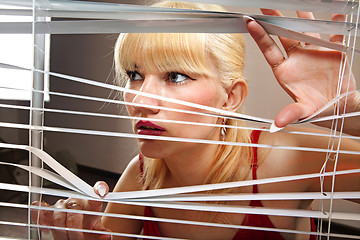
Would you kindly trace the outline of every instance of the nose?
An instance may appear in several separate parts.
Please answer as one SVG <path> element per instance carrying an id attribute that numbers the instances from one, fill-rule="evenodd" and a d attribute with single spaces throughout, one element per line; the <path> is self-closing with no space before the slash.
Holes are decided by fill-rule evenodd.
<path id="1" fill-rule="evenodd" d="M 157 99 L 146 96 L 140 95 L 141 94 L 136 94 L 131 102 L 136 105 L 132 105 L 135 110 L 139 111 L 144 114 L 156 114 L 160 111 L 157 107 L 159 106 L 159 100 Z M 156 83 L 156 79 L 152 77 L 148 77 L 143 80 L 141 87 L 139 91 L 143 93 L 148 93 L 156 95 L 158 95 L 159 91 L 158 87 Z"/>

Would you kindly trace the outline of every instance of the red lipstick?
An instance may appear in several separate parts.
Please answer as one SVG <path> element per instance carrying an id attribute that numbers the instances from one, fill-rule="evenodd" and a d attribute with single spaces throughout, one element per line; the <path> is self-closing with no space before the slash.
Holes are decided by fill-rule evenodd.
<path id="1" fill-rule="evenodd" d="M 138 121 L 136 125 L 136 130 L 138 134 L 147 135 L 161 136 L 161 135 L 165 134 L 165 129 L 149 121 Z"/>

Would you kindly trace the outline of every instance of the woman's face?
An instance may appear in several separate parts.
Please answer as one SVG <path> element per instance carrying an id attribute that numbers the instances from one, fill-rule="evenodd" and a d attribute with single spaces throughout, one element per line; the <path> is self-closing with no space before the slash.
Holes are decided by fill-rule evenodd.
<path id="1" fill-rule="evenodd" d="M 226 102 L 227 98 L 227 92 L 216 77 L 206 77 L 195 73 L 177 72 L 161 72 L 141 68 L 141 64 L 138 64 L 134 71 L 126 71 L 130 79 L 127 84 L 127 88 L 133 89 L 138 91 L 181 100 L 202 105 L 218 108 L 222 108 Z M 140 134 L 171 137 L 214 140 L 219 140 L 220 136 L 220 128 L 183 124 L 160 122 L 153 120 L 144 121 L 132 120 L 132 125 L 135 133 Z M 187 153 L 191 154 L 196 152 L 199 145 L 198 143 L 189 143 L 154 140 L 139 139 L 138 141 L 140 150 L 145 156 L 153 158 L 164 158 L 169 157 L 173 154 Z M 190 122 L 209 123 L 215 124 L 221 122 L 220 118 L 170 111 L 150 107 L 126 106 L 130 116 L 166 120 L 173 120 Z M 201 110 L 186 106 L 134 94 L 126 93 L 124 97 L 125 101 L 140 104 L 148 105 L 156 107 L 164 107 L 195 111 L 201 111 Z M 209 66 L 214 74 L 211 76 L 216 76 L 215 67 Z"/>

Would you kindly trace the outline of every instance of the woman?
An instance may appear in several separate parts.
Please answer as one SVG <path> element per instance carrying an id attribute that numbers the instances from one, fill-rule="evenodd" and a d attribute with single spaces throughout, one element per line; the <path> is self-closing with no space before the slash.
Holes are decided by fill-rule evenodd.
<path id="1" fill-rule="evenodd" d="M 247 93 L 247 85 L 243 75 L 244 61 L 244 43 L 241 34 L 163 34 L 121 34 L 116 45 L 115 58 L 118 77 L 130 89 L 231 111 L 238 111 Z M 138 143 L 141 154 L 132 160 L 115 187 L 116 192 L 164 188 L 295 175 L 319 172 L 326 157 L 325 153 L 276 149 L 240 147 L 220 145 L 140 139 Z M 294 121 L 307 117 L 335 97 L 341 53 L 309 45 L 303 47 L 295 40 L 279 38 L 288 56 L 286 60 L 281 51 L 260 25 L 249 18 L 247 25 L 249 32 L 259 46 L 279 83 L 294 98 L 295 103 L 287 106 L 276 115 L 275 124 L 279 127 L 283 127 Z M 251 132 L 243 129 L 210 127 L 162 122 L 156 120 L 174 120 L 240 126 L 242 122 L 229 119 L 162 110 L 157 107 L 165 107 L 199 111 L 193 108 L 126 92 L 124 100 L 136 105 L 126 106 L 130 116 L 150 118 L 149 122 L 133 120 L 134 131 L 141 135 L 149 135 L 264 144 L 321 148 L 327 148 L 329 139 L 325 137 L 313 137 L 285 133 Z M 107 217 L 102 218 L 93 216 L 40 210 L 40 224 L 96 230 L 138 234 L 144 229 L 144 235 L 162 236 L 191 239 L 314 239 L 314 235 L 281 233 L 269 231 L 254 231 L 146 221 Z M 204 221 L 304 231 L 314 230 L 310 218 L 296 218 L 288 216 L 272 216 L 218 213 L 135 206 L 109 203 L 105 212 L 183 220 Z M 317 178 L 304 180 L 231 189 L 226 191 L 233 193 L 320 192 L 321 185 Z M 307 200 L 283 201 L 241 201 L 230 203 L 239 206 L 261 206 L 268 208 L 309 209 L 312 201 Z M 57 201 L 55 207 L 101 211 L 102 206 L 100 202 L 71 199 Z M 336 177 L 336 191 L 360 190 L 360 181 L 358 175 Z M 56 239 L 110 239 L 108 235 L 87 235 L 79 232 L 52 231 Z M 360 168 L 359 156 L 341 154 L 337 170 Z M 158 6 L 223 11 L 221 7 L 187 3 L 165 2 Z M 359 119 L 346 119 L 344 132 L 360 136 Z M 360 98 L 357 93 L 348 96 L 347 111 L 360 111 Z M 340 142 L 342 149 L 360 151 L 359 143 L 344 139 Z M 105 183 L 99 181 L 94 187 L 94 191 L 102 197 L 110 190 Z M 350 90 L 355 90 L 355 80 L 348 70 L 343 85 L 350 83 Z M 324 191 L 331 191 L 331 179 L 324 179 Z M 277 10 L 263 10 L 264 14 L 281 15 Z M 342 41 L 342 36 L 331 36 L 330 41 Z M 334 169 L 334 162 L 328 162 L 326 171 Z M 300 12 L 299 17 L 312 18 L 311 14 Z M 342 16 L 334 16 L 334 20 L 341 20 Z M 35 222 L 37 213 L 32 216 Z"/>

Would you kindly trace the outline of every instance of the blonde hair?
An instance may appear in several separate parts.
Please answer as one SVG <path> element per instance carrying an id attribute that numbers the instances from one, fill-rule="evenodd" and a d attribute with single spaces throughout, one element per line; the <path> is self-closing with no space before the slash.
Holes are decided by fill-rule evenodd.
<path id="1" fill-rule="evenodd" d="M 134 71 L 140 62 L 142 69 L 148 69 L 157 70 L 161 72 L 169 72 L 173 71 L 202 74 L 210 77 L 209 60 L 213 62 L 216 68 L 217 76 L 225 89 L 229 89 L 235 80 L 246 81 L 243 74 L 245 62 L 245 48 L 243 36 L 240 34 L 216 34 L 194 33 L 128 33 L 126 34 L 120 34 L 115 49 L 115 66 L 118 84 L 120 84 L 128 79 L 126 71 Z M 247 147 L 242 147 L 226 145 L 219 145 L 217 152 L 213 160 L 213 165 L 212 170 L 204 183 L 216 183 L 243 180 L 250 170 L 251 149 Z M 143 175 L 144 189 L 154 189 L 161 188 L 168 169 L 165 163 L 162 159 L 151 159 L 144 157 L 144 170 Z M 170 1 L 157 4 L 153 6 L 216 11 L 226 11 L 222 7 L 215 5 L 210 5 Z M 225 141 L 234 142 L 244 142 L 248 143 L 250 141 L 249 132 L 243 129 L 228 128 L 226 132 L 226 137 Z M 244 126 L 244 122 L 231 119 L 227 119 L 227 124 L 234 126 Z"/>

